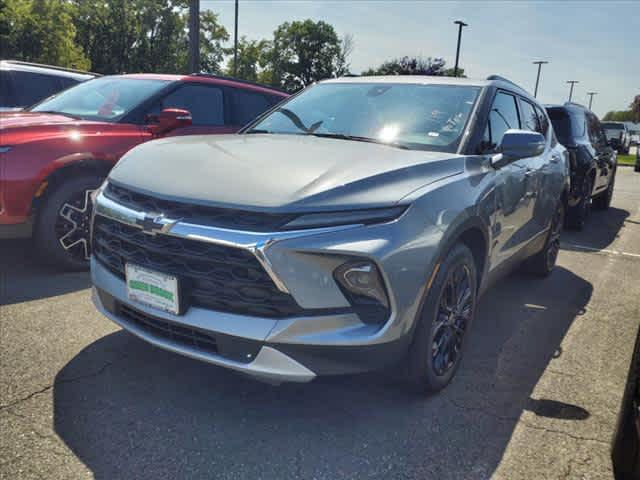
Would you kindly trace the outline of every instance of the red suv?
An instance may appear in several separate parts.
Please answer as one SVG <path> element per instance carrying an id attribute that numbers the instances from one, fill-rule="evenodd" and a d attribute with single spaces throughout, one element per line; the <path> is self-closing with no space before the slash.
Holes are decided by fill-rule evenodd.
<path id="1" fill-rule="evenodd" d="M 232 133 L 286 97 L 285 93 L 258 85 L 221 77 L 197 74 L 184 76 L 148 74 L 103 77 L 80 84 L 47 99 L 23 112 L 0 114 L 0 238 L 21 238 L 33 236 L 38 252 L 47 260 L 68 269 L 86 268 L 89 253 L 88 233 L 91 210 L 90 193 L 97 188 L 120 157 L 134 146 L 155 138 L 180 135 Z"/>

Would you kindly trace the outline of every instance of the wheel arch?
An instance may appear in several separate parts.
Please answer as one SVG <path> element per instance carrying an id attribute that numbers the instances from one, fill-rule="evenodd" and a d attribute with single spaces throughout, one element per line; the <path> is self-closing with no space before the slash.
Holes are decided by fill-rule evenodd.
<path id="1" fill-rule="evenodd" d="M 103 176 L 107 176 L 114 163 L 88 154 L 75 154 L 68 157 L 64 157 L 53 162 L 41 175 L 41 179 L 32 199 L 31 211 L 33 216 L 37 215 L 38 210 L 43 200 L 60 185 L 67 179 L 84 174 L 90 174 Z"/>

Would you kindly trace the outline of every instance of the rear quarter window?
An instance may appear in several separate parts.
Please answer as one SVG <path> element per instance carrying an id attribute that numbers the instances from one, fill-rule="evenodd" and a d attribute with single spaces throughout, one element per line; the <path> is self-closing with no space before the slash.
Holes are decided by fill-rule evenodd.
<path id="1" fill-rule="evenodd" d="M 244 126 L 266 111 L 272 106 L 280 101 L 280 97 L 265 94 L 241 89 L 232 89 L 230 94 L 231 98 L 231 123 L 235 126 Z"/>

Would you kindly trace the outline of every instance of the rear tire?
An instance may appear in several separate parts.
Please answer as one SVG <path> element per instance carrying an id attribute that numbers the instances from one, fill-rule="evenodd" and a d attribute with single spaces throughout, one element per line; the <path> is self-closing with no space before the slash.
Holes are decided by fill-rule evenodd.
<path id="1" fill-rule="evenodd" d="M 409 351 L 405 360 L 405 377 L 411 388 L 423 394 L 437 392 L 449 384 L 458 369 L 462 356 L 464 343 L 475 315 L 477 296 L 477 276 L 475 262 L 471 252 L 464 244 L 457 244 L 448 253 L 439 268 L 429 291 L 425 293 L 426 297 L 416 320 L 417 324 Z"/>
<path id="2" fill-rule="evenodd" d="M 594 207 L 600 210 L 605 210 L 609 208 L 612 200 L 615 183 L 615 179 L 616 171 L 614 170 L 612 177 L 606 191 L 599 195 L 593 199 L 593 203 Z"/>
<path id="3" fill-rule="evenodd" d="M 572 229 L 580 231 L 584 228 L 586 221 L 591 213 L 593 182 L 591 176 L 587 176 L 583 181 L 581 192 L 582 197 L 578 205 L 569 209 L 567 213 L 567 226 Z"/>
<path id="4" fill-rule="evenodd" d="M 34 237 L 37 254 L 46 262 L 62 269 L 75 271 L 88 269 L 90 252 L 89 231 L 92 209 L 90 194 L 100 186 L 104 178 L 94 174 L 90 174 L 71 179 L 55 187 L 43 200 L 43 205 L 38 213 L 34 233 Z"/>
<path id="5" fill-rule="evenodd" d="M 545 245 L 542 250 L 525 261 L 526 270 L 540 277 L 545 277 L 551 274 L 555 266 L 560 247 L 560 236 L 564 222 L 565 210 L 564 201 L 560 200 L 552 219 Z"/>

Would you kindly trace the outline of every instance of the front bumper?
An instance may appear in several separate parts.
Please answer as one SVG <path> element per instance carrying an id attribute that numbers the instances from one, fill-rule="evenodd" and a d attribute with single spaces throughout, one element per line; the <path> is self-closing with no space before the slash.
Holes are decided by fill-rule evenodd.
<path id="1" fill-rule="evenodd" d="M 177 316 L 138 303 L 128 298 L 125 281 L 94 257 L 91 261 L 92 280 L 95 287 L 94 300 L 98 309 L 114 322 L 150 343 L 171 351 L 241 372 L 269 382 L 293 381 L 306 382 L 318 375 L 351 373 L 378 369 L 399 361 L 408 348 L 417 311 L 435 260 L 442 232 L 425 221 L 422 212 L 409 210 L 401 219 L 390 223 L 318 231 L 260 234 L 254 253 L 263 255 L 262 264 L 305 311 L 315 313 L 283 318 L 273 318 L 213 310 L 193 305 Z M 379 267 L 388 291 L 391 315 L 384 324 L 366 323 L 354 312 L 332 277 L 333 270 L 346 259 L 354 256 L 363 257 L 374 261 Z M 117 304 L 132 309 L 177 329 L 186 328 L 217 338 L 221 336 L 234 353 L 201 349 L 188 342 L 178 341 L 141 327 L 119 312 Z M 231 243 L 254 249 L 255 234 L 208 228 L 178 221 L 164 234 L 206 241 Z M 134 226 L 137 216 L 145 214 L 120 207 L 99 194 L 96 203 L 95 213 Z M 244 356 L 236 353 L 244 348 Z"/>

